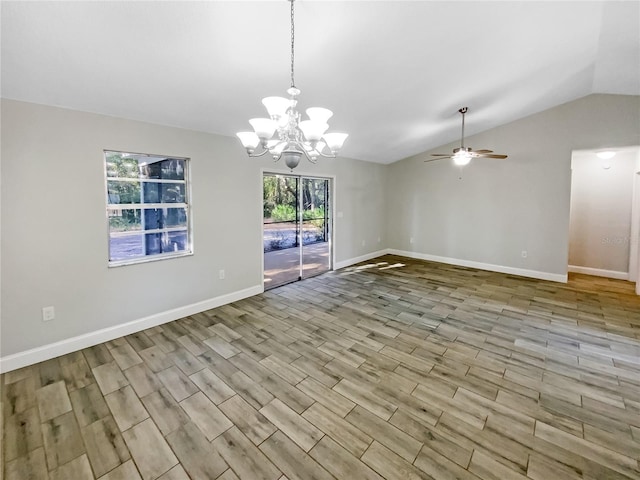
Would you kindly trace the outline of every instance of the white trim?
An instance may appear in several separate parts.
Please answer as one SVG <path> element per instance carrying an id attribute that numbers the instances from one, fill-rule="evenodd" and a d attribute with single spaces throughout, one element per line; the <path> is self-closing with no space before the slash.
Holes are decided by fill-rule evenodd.
<path id="1" fill-rule="evenodd" d="M 180 183 L 184 184 L 186 180 L 168 179 L 141 178 L 116 177 L 107 177 L 108 181 L 135 182 L 159 183 L 174 184 L 180 184 Z M 181 159 L 184 160 L 189 160 L 187 159 Z M 166 158 L 169 159 L 169 157 Z"/>
<path id="2" fill-rule="evenodd" d="M 118 232 L 110 232 L 111 238 L 120 238 L 130 236 L 151 234 L 158 233 L 165 233 L 178 232 L 183 231 L 188 232 L 188 226 L 182 227 L 172 227 L 157 229 L 149 229 L 133 230 Z"/>
<path id="3" fill-rule="evenodd" d="M 339 268 L 336 263 L 336 247 L 335 242 L 337 225 L 336 218 L 336 209 L 337 203 L 336 198 L 337 184 L 336 175 L 324 174 L 323 173 L 315 174 L 307 173 L 298 171 L 294 172 L 290 170 L 282 170 L 275 168 L 269 168 L 263 167 L 260 171 L 260 184 L 261 200 L 259 212 L 260 216 L 261 233 L 260 240 L 260 248 L 262 252 L 261 259 L 262 284 L 264 292 L 264 236 L 263 197 L 264 182 L 263 181 L 265 175 L 278 175 L 302 178 L 312 178 L 326 180 L 330 180 L 330 192 L 329 199 L 331 204 L 330 229 L 330 237 L 329 241 L 331 256 L 331 264 L 329 270 L 330 272 Z"/>
<path id="4" fill-rule="evenodd" d="M 335 270 L 347 267 L 361 262 L 370 260 L 377 257 L 391 253 L 390 249 L 385 249 L 377 251 L 357 257 L 338 262 L 335 265 Z"/>
<path id="5" fill-rule="evenodd" d="M 510 267 L 466 260 L 407 251 L 388 249 L 387 253 L 412 258 L 454 265 L 514 275 L 552 281 L 556 282 L 567 283 L 568 279 L 568 275 L 558 274 L 547 272 Z"/>
<path id="6" fill-rule="evenodd" d="M 609 278 L 621 280 L 629 280 L 629 272 L 614 271 L 580 266 L 568 265 L 568 271 L 570 272 L 583 274 Z"/>
<path id="7" fill-rule="evenodd" d="M 129 322 L 88 333 L 0 358 L 0 374 L 63 355 L 140 331 L 172 321 L 259 294 L 265 290 L 259 285 L 210 299 L 158 313 Z"/>
<path id="8" fill-rule="evenodd" d="M 159 209 L 182 208 L 187 209 L 189 204 L 184 202 L 181 203 L 162 202 L 158 203 L 130 203 L 126 204 L 118 203 L 107 203 L 107 210 L 126 210 L 149 209 Z"/>
<path id="9" fill-rule="evenodd" d="M 640 254 L 640 165 L 633 176 L 633 187 L 631 217 L 631 228 L 629 248 L 629 271 L 628 280 L 635 282 L 638 282 L 638 270 Z M 637 155 L 640 164 L 640 150 L 639 148 Z"/>

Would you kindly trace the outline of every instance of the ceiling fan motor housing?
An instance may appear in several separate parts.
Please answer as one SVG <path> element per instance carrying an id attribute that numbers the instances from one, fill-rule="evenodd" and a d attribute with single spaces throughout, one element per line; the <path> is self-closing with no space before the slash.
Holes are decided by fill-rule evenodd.
<path id="1" fill-rule="evenodd" d="M 457 153 L 461 151 L 472 152 L 472 149 L 469 147 L 460 147 L 453 149 L 454 154 Z"/>

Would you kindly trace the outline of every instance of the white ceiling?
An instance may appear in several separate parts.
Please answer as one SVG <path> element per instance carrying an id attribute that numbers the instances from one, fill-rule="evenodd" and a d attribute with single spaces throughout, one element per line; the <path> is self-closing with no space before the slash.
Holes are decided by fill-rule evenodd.
<path id="1" fill-rule="evenodd" d="M 640 2 L 594 1 L 467 1 L 323 1 L 302 0 L 296 1 L 296 84 L 301 90 L 300 107 L 321 106 L 332 109 L 331 130 L 351 133 L 342 155 L 386 164 L 459 139 L 459 107 L 468 106 L 467 134 L 474 134 L 592 93 L 640 94 Z M 189 2 L 181 1 L 51 2 L 1 1 L 1 97 L 70 108 L 226 135 L 249 129 L 248 118 L 266 115 L 259 100 L 270 95 L 285 96 L 289 83 L 289 2 L 282 0 L 255 2 Z"/>

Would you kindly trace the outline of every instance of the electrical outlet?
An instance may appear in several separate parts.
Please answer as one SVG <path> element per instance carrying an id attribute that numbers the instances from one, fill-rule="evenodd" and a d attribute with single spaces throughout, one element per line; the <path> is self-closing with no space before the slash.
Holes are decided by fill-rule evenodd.
<path id="1" fill-rule="evenodd" d="M 365 245 L 366 247 L 366 242 L 363 238 L 362 243 L 363 248 Z"/>
<path id="2" fill-rule="evenodd" d="M 377 240 L 378 243 L 382 242 L 381 241 L 381 237 L 378 237 Z"/>
<path id="3" fill-rule="evenodd" d="M 412 237 L 410 237 L 410 244 L 413 244 L 414 242 L 414 238 Z"/>
<path id="4" fill-rule="evenodd" d="M 524 249 L 521 253 L 521 257 L 523 258 L 527 258 L 528 256 L 528 252 L 525 250 Z"/>
<path id="5" fill-rule="evenodd" d="M 223 269 L 219 270 L 219 279 L 223 280 L 224 278 L 225 280 L 225 271 L 226 270 Z"/>
<path id="6" fill-rule="evenodd" d="M 42 307 L 42 321 L 47 322 L 55 319 L 55 310 L 54 306 L 50 306 L 46 307 Z"/>

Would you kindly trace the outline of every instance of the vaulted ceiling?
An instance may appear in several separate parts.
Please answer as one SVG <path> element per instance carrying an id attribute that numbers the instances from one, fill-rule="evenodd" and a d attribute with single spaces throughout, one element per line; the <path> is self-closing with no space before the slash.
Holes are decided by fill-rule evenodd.
<path id="1" fill-rule="evenodd" d="M 324 1 L 298 0 L 296 4 L 296 84 L 301 90 L 300 107 L 323 106 L 334 111 L 330 130 L 350 133 L 342 155 L 387 164 L 459 139 L 459 107 L 468 106 L 467 131 L 471 135 L 592 93 L 640 94 L 640 1 L 593 1 L 502 1 Z M 267 95 L 285 96 L 289 83 L 289 2 L 282 0 L 254 2 L 129 2 L 1 2 L 1 97 L 57 106 L 226 135 L 249 129 L 248 118 L 266 116 L 260 100 Z"/>

